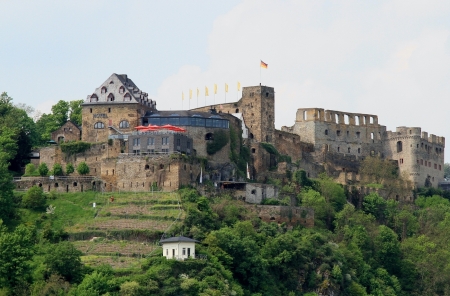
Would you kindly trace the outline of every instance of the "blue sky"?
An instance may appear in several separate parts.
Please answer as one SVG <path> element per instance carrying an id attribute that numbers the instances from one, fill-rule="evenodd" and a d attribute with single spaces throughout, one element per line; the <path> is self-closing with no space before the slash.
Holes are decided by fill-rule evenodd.
<path id="1" fill-rule="evenodd" d="M 276 127 L 294 124 L 296 108 L 315 107 L 343 111 L 375 114 L 379 116 L 379 122 L 392 131 L 397 126 L 419 126 L 424 131 L 450 139 L 449 119 L 450 101 L 450 1 L 289 1 L 248 0 L 244 1 L 0 1 L 1 16 L 0 21 L 0 91 L 7 91 L 16 103 L 26 103 L 45 113 L 60 99 L 68 100 L 83 99 L 113 73 L 126 74 L 157 103 L 159 109 L 181 109 L 181 92 L 199 87 L 201 91 L 199 104 L 204 105 L 204 86 L 211 88 L 215 82 L 219 85 L 219 93 L 215 99 L 216 103 L 225 101 L 223 90 L 225 82 L 231 86 L 226 101 L 237 99 L 236 82 L 240 81 L 242 86 L 260 84 L 259 59 L 269 64 L 269 68 L 262 71 L 261 82 L 276 88 Z M 190 103 L 192 108 L 198 104 L 194 98 Z"/>

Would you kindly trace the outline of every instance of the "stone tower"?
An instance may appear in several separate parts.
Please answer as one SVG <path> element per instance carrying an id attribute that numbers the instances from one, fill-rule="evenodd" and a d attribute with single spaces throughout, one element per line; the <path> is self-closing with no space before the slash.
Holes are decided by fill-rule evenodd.
<path id="1" fill-rule="evenodd" d="M 244 87 L 242 93 L 242 98 L 240 102 L 240 108 L 246 124 L 249 129 L 249 139 L 253 142 L 264 142 L 273 143 L 274 137 L 273 137 L 275 128 L 274 124 L 275 112 L 275 95 L 273 87 L 264 86 L 260 86 Z"/>

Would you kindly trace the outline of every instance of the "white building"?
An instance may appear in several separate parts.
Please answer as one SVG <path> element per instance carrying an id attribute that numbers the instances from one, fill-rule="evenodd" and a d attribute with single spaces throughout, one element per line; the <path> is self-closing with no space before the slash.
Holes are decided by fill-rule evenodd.
<path id="1" fill-rule="evenodd" d="M 172 259 L 183 260 L 189 258 L 195 258 L 195 243 L 199 242 L 199 241 L 189 238 L 182 236 L 177 237 L 173 237 L 161 240 L 160 242 L 163 248 L 163 255 L 168 259 Z"/>

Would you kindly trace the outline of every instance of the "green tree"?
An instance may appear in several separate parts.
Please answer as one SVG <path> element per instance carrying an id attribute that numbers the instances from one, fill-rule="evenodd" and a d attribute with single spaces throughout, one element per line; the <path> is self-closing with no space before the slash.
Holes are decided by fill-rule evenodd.
<path id="1" fill-rule="evenodd" d="M 446 178 L 450 178 L 450 163 L 445 163 L 444 166 L 444 175 Z"/>
<path id="2" fill-rule="evenodd" d="M 14 188 L 13 179 L 11 175 L 8 170 L 8 166 L 6 162 L 0 158 L 0 216 L 0 220 L 8 220 L 13 217 L 14 211 L 13 201 L 14 197 L 13 190 Z"/>
<path id="3" fill-rule="evenodd" d="M 81 104 L 83 103 L 83 100 L 75 100 L 69 102 L 70 112 L 70 117 L 69 115 L 70 120 L 80 126 L 82 125 L 82 108 Z"/>
<path id="4" fill-rule="evenodd" d="M 72 283 L 81 281 L 83 273 L 83 265 L 81 261 L 82 252 L 76 249 L 73 244 L 67 241 L 66 241 L 53 245 L 51 245 L 45 255 L 44 261 L 48 268 L 49 274 L 57 274 L 63 277 L 67 281 Z"/>
<path id="5" fill-rule="evenodd" d="M 21 290 L 30 283 L 31 275 L 31 269 L 30 262 L 34 252 L 33 248 L 34 240 L 34 232 L 22 225 L 20 225 L 12 232 L 8 232 L 3 228 L 0 229 L 0 287 L 6 287 L 10 289 L 12 295 L 16 293 L 12 292 L 16 289 Z"/>
<path id="6" fill-rule="evenodd" d="M 51 111 L 52 109 L 52 114 L 57 125 L 59 127 L 63 125 L 67 122 L 70 108 L 70 106 L 69 102 L 63 100 L 59 100 L 56 104 L 52 106 Z"/>
<path id="7" fill-rule="evenodd" d="M 74 167 L 72 163 L 67 163 L 66 168 L 66 173 L 68 174 L 72 174 L 74 171 Z"/>
<path id="8" fill-rule="evenodd" d="M 77 172 L 81 175 L 85 175 L 89 174 L 90 170 L 88 166 L 85 162 L 80 162 L 78 166 L 77 167 Z"/>
<path id="9" fill-rule="evenodd" d="M 28 160 L 28 155 L 34 142 L 38 137 L 35 129 L 35 125 L 33 121 L 24 110 L 16 107 L 12 104 L 12 99 L 5 92 L 0 95 L 0 147 L 2 147 L 2 151 L 7 154 L 6 158 L 9 163 L 10 170 L 20 171 L 21 167 L 25 165 Z"/>
<path id="10" fill-rule="evenodd" d="M 56 163 L 53 166 L 52 170 L 52 174 L 56 176 L 60 176 L 64 174 L 63 169 L 61 165 L 62 164 Z"/>
<path id="11" fill-rule="evenodd" d="M 371 193 L 363 198 L 363 208 L 364 212 L 368 214 L 372 214 L 378 221 L 382 222 L 384 221 L 387 214 L 387 204 L 386 200 L 381 197 L 376 193 Z"/>
<path id="12" fill-rule="evenodd" d="M 41 163 L 38 168 L 39 175 L 42 176 L 47 176 L 47 175 L 49 171 L 48 166 L 47 167 L 46 163 Z"/>
<path id="13" fill-rule="evenodd" d="M 386 226 L 383 225 L 379 226 L 379 231 L 378 235 L 374 238 L 375 252 L 375 257 L 378 263 L 385 267 L 388 272 L 395 274 L 399 272 L 398 267 L 399 269 L 401 251 L 400 250 L 400 243 L 398 240 L 398 236 L 393 230 Z"/>
<path id="14" fill-rule="evenodd" d="M 46 198 L 43 192 L 42 188 L 35 185 L 30 188 L 25 194 L 22 199 L 22 203 L 24 207 L 34 209 L 41 209 L 45 207 L 46 199 Z"/>

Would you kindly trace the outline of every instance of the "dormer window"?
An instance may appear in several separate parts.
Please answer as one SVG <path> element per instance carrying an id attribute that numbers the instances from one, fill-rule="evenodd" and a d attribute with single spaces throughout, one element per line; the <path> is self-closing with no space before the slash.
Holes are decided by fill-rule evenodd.
<path id="1" fill-rule="evenodd" d="M 102 87 L 101 92 L 103 94 L 105 94 L 107 92 L 107 88 L 106 87 Z"/>
<path id="2" fill-rule="evenodd" d="M 108 96 L 107 101 L 112 101 L 110 102 L 114 101 L 114 96 L 111 92 Z"/>
<path id="3" fill-rule="evenodd" d="M 91 95 L 90 100 L 90 102 L 97 102 L 98 100 L 98 96 L 96 94 L 92 94 L 94 95 Z"/>
<path id="4" fill-rule="evenodd" d="M 125 92 L 125 89 L 122 85 L 119 89 L 119 93 L 122 94 Z"/>
<path id="5" fill-rule="evenodd" d="M 125 93 L 124 100 L 125 101 L 131 101 L 131 97 L 129 93 L 127 93 L 126 95 Z"/>

